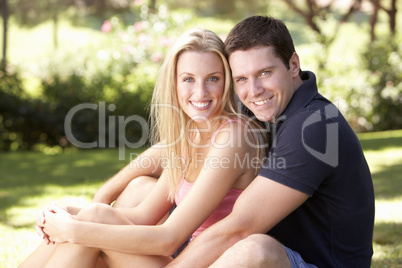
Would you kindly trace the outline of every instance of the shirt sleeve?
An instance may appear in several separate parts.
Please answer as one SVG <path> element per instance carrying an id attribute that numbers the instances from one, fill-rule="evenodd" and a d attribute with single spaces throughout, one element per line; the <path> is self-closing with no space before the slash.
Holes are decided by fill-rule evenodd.
<path id="1" fill-rule="evenodd" d="M 337 123 L 333 120 L 329 120 L 318 111 L 303 111 L 284 121 L 278 130 L 268 154 L 266 161 L 259 175 L 275 181 L 304 193 L 311 197 L 318 188 L 332 173 L 336 171 L 336 161 L 328 161 L 328 159 L 337 160 L 338 154 L 339 143 Z"/>

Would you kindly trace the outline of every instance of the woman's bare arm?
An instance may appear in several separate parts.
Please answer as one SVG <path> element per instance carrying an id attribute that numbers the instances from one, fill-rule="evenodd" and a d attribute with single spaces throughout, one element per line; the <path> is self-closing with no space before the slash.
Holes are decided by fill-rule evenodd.
<path id="1" fill-rule="evenodd" d="M 205 160 L 204 165 L 192 189 L 164 224 L 156 226 L 128 226 L 108 225 L 74 221 L 70 231 L 64 233 L 70 233 L 70 237 L 65 239 L 70 242 L 88 246 L 128 253 L 151 255 L 170 255 L 206 220 L 219 205 L 230 189 L 241 176 L 251 171 L 248 167 L 237 163 L 239 157 L 241 158 L 253 151 L 244 141 L 237 144 L 241 146 L 226 146 L 222 148 L 211 148 Z M 127 211 L 126 216 L 134 221 L 136 217 L 141 218 L 141 224 L 155 224 L 170 205 L 166 202 L 168 193 L 166 180 L 162 176 L 152 193 L 131 213 Z M 216 140 L 217 144 L 223 144 L 229 139 L 242 139 L 232 132 L 223 132 L 218 135 Z M 160 212 L 155 214 L 155 210 Z"/>

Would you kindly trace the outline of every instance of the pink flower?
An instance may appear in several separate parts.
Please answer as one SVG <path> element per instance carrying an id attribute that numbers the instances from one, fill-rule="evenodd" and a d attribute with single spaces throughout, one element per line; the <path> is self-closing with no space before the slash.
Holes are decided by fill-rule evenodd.
<path id="1" fill-rule="evenodd" d="M 163 47 L 165 46 L 166 47 L 171 47 L 173 43 L 173 40 L 171 38 L 164 36 L 162 36 L 159 40 L 160 45 Z"/>
<path id="2" fill-rule="evenodd" d="M 155 53 L 151 55 L 151 61 L 155 63 L 160 62 L 162 59 L 162 55 L 159 53 Z"/>
<path id="3" fill-rule="evenodd" d="M 142 0 L 134 0 L 134 5 L 136 6 L 140 6 L 145 2 Z"/>
<path id="4" fill-rule="evenodd" d="M 128 44 L 123 46 L 123 51 L 126 53 L 130 54 L 134 54 L 135 50 L 135 47 L 131 45 Z"/>
<path id="5" fill-rule="evenodd" d="M 105 20 L 103 23 L 103 25 L 101 27 L 101 31 L 105 33 L 109 33 L 112 29 L 112 25 L 110 21 L 109 20 Z"/>
<path id="6" fill-rule="evenodd" d="M 143 22 L 141 21 L 136 22 L 134 24 L 134 28 L 137 32 L 141 32 L 143 29 Z"/>

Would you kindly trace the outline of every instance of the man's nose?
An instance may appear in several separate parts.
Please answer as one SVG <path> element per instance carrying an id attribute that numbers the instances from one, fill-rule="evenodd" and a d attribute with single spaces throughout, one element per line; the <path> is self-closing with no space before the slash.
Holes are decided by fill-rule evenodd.
<path id="1" fill-rule="evenodd" d="M 250 79 L 249 82 L 249 93 L 251 97 L 257 97 L 261 95 L 264 91 L 264 89 L 260 80 L 261 79 Z"/>

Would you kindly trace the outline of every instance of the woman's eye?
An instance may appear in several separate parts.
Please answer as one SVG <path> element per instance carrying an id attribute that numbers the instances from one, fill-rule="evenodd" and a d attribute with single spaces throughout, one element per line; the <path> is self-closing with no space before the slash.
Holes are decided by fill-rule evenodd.
<path id="1" fill-rule="evenodd" d="M 209 81 L 215 82 L 219 80 L 219 78 L 215 76 L 211 77 L 210 76 Z"/>
<path id="2" fill-rule="evenodd" d="M 192 82 L 195 80 L 192 78 L 186 78 L 182 81 L 188 82 Z"/>

